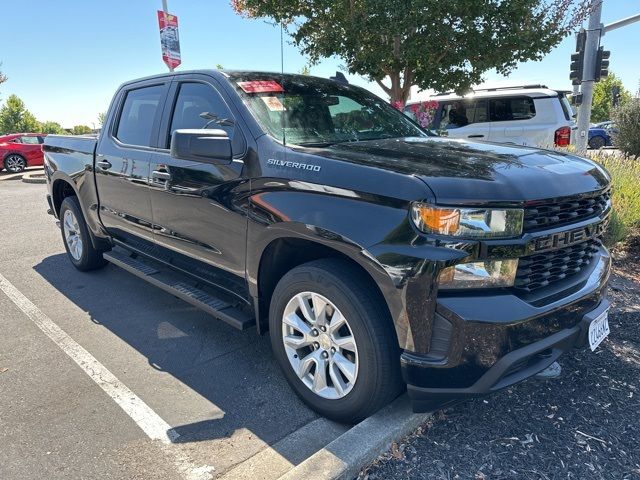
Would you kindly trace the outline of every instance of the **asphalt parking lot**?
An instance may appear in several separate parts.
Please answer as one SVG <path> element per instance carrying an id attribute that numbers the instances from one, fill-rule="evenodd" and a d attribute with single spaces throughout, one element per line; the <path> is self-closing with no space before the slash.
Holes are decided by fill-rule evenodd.
<path id="1" fill-rule="evenodd" d="M 259 337 L 254 330 L 239 332 L 110 264 L 98 272 L 80 273 L 68 262 L 55 220 L 46 213 L 45 186 L 6 180 L 0 182 L 0 285 L 0 326 L 0 441 L 1 447 L 0 478 L 134 478 L 201 479 L 220 476 L 230 478 L 276 478 L 345 431 L 346 427 L 319 418 L 296 398 L 282 377 L 271 354 L 267 337 Z M 140 426 L 146 421 L 170 427 L 166 434 L 173 440 L 152 440 Z M 263 468 L 255 468 L 258 457 Z"/>

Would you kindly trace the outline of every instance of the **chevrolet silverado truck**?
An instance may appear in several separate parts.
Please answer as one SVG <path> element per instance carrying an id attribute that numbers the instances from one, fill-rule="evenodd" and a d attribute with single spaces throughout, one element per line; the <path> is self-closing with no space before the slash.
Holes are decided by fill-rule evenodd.
<path id="1" fill-rule="evenodd" d="M 407 390 L 415 411 L 426 411 L 454 401 L 499 390 L 541 372 L 574 347 L 596 347 L 608 333 L 606 288 L 611 259 L 601 240 L 611 208 L 609 175 L 600 165 L 574 155 L 533 148 L 441 138 L 430 134 L 369 91 L 337 81 L 297 75 L 206 70 L 160 75 L 124 83 L 115 94 L 99 138 L 48 136 L 43 147 L 50 213 L 57 217 L 70 262 L 81 272 L 101 268 L 109 261 L 240 330 L 254 328 L 259 334 L 269 332 L 274 355 L 291 387 L 309 406 L 328 418 L 356 423 Z"/>

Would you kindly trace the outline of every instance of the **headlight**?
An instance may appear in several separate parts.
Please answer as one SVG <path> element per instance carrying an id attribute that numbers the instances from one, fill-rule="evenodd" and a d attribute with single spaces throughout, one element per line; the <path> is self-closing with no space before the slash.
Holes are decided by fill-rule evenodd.
<path id="1" fill-rule="evenodd" d="M 486 261 L 468 263 L 464 263 L 443 269 L 439 277 L 439 284 L 441 289 L 476 288 L 488 287 L 486 288 L 508 287 L 513 286 L 516 275 L 518 264 L 518 259 Z"/>
<path id="2" fill-rule="evenodd" d="M 518 237 L 522 232 L 524 210 L 520 209 L 485 209 L 463 208 L 443 208 L 421 203 L 413 203 L 411 211 L 412 219 L 417 228 L 426 233 L 432 233 L 470 238 L 499 238 Z"/>

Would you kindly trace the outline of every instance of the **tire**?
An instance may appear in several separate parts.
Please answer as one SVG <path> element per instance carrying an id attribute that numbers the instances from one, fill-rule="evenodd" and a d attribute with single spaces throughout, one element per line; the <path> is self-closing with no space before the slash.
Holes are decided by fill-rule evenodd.
<path id="1" fill-rule="evenodd" d="M 301 265 L 288 272 L 277 284 L 271 300 L 269 319 L 271 343 L 274 354 L 287 380 L 299 397 L 314 410 L 327 418 L 343 423 L 357 423 L 372 414 L 398 396 L 404 388 L 400 373 L 399 359 L 400 353 L 394 328 L 386 306 L 379 293 L 368 287 L 370 280 L 354 266 L 345 261 L 337 259 L 323 259 Z M 321 305 L 326 301 L 325 307 L 316 309 L 326 313 L 323 327 L 316 328 L 316 336 L 313 335 L 313 324 L 317 327 L 322 323 L 311 323 L 305 320 L 300 299 L 309 307 L 307 318 L 315 317 L 316 313 L 309 299 Z M 315 386 L 320 362 L 325 362 L 325 383 L 321 381 L 323 375 L 318 376 L 320 388 Z M 290 325 L 300 325 L 300 319 L 308 326 L 298 330 Z M 295 369 L 305 372 L 304 365 L 311 365 L 308 372 L 299 376 Z M 345 323 L 341 328 L 337 317 L 344 316 Z M 311 325 L 311 330 L 306 336 L 301 331 Z M 286 346 L 283 331 L 290 343 Z M 298 345 L 308 344 L 296 350 Z M 284 324 L 285 314 L 289 320 Z"/>
<path id="2" fill-rule="evenodd" d="M 606 143 L 606 141 L 603 137 L 599 136 L 596 136 L 591 138 L 588 142 L 589 148 L 594 149 L 599 149 L 605 147 Z"/>
<path id="3" fill-rule="evenodd" d="M 9 154 L 4 160 L 4 166 L 7 171 L 11 173 L 19 173 L 25 170 L 27 166 L 26 160 L 21 156 L 17 154 Z"/>
<path id="4" fill-rule="evenodd" d="M 74 266 L 81 271 L 89 271 L 101 268 L 107 263 L 102 256 L 102 252 L 95 249 L 91 240 L 90 234 L 82 213 L 78 199 L 74 196 L 69 196 L 64 199 L 61 205 L 59 215 L 61 232 L 64 244 L 69 258 Z"/>

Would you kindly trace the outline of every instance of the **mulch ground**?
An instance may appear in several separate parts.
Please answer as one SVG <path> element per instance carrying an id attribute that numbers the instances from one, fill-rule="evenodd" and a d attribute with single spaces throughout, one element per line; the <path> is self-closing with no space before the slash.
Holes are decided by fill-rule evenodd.
<path id="1" fill-rule="evenodd" d="M 493 395 L 463 403 L 437 413 L 421 428 L 360 472 L 357 480 L 392 479 L 471 479 L 475 480 L 526 479 L 640 479 L 640 238 L 614 252 L 614 272 L 611 282 L 610 296 L 614 303 L 609 318 L 611 334 L 595 351 L 577 350 L 562 357 L 560 362 L 564 371 L 559 379 L 545 381 L 532 379 Z"/>

